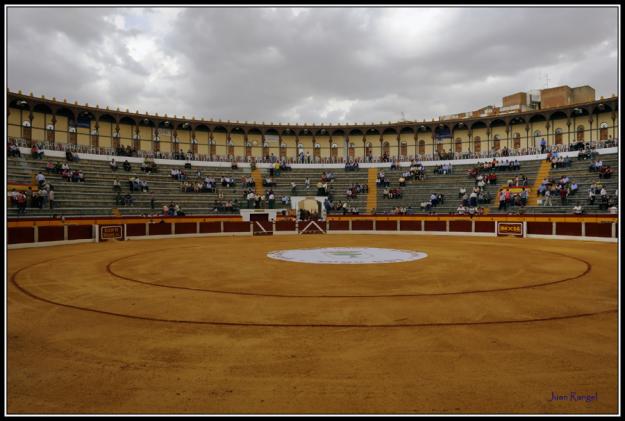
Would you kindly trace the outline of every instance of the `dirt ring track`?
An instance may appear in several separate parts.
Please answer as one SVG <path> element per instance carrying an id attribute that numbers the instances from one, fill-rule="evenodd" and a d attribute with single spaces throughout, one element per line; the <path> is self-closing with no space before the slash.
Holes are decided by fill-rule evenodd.
<path id="1" fill-rule="evenodd" d="M 8 251 L 8 411 L 14 413 L 471 413 L 614 413 L 618 389 L 618 281 L 616 244 L 530 239 L 416 236 L 325 235 L 315 236 L 193 238 L 78 245 Z M 372 265 L 312 265 L 267 259 L 267 251 L 323 246 L 384 247 L 425 252 L 429 257 L 413 262 Z M 582 405 L 547 401 L 553 392 L 599 393 L 599 401 Z"/>

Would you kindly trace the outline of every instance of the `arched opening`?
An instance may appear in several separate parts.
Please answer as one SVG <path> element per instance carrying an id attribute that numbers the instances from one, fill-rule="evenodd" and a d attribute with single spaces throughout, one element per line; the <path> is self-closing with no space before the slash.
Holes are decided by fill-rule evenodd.
<path id="1" fill-rule="evenodd" d="M 338 146 L 336 143 L 332 143 L 331 145 L 331 149 L 330 154 L 331 152 L 331 157 L 334 161 L 338 156 Z"/>
<path id="2" fill-rule="evenodd" d="M 390 145 L 387 141 L 383 142 L 383 155 L 385 155 L 387 157 L 391 156 L 390 155 Z"/>
<path id="3" fill-rule="evenodd" d="M 603 141 L 608 139 L 608 124 L 604 122 L 600 124 L 600 135 L 599 139 Z"/>
<path id="4" fill-rule="evenodd" d="M 316 161 L 319 157 L 320 159 L 321 150 L 321 146 L 319 143 L 315 143 L 313 150 L 313 155 Z"/>
<path id="5" fill-rule="evenodd" d="M 371 142 L 367 142 L 365 146 L 365 156 L 368 157 L 372 156 L 372 144 Z"/>
<path id="6" fill-rule="evenodd" d="M 24 120 L 22 123 L 22 137 L 30 143 L 32 139 L 32 131 L 31 122 L 28 120 Z"/>
<path id="7" fill-rule="evenodd" d="M 538 147 L 540 144 L 541 138 L 540 140 L 541 135 L 541 131 L 540 130 L 536 130 L 533 134 L 533 139 L 534 147 Z"/>
<path id="8" fill-rule="evenodd" d="M 559 128 L 555 130 L 555 143 L 556 145 L 560 145 L 563 143 L 562 138 L 562 129 Z"/>
<path id="9" fill-rule="evenodd" d="M 93 129 L 91 132 L 90 141 L 91 147 L 95 148 L 99 148 L 99 134 L 97 129 Z"/>
<path id="10" fill-rule="evenodd" d="M 475 136 L 474 139 L 474 152 L 478 154 L 481 153 L 481 137 L 479 136 Z"/>
<path id="11" fill-rule="evenodd" d="M 496 152 L 497 151 L 501 149 L 501 140 L 499 135 L 495 135 L 493 139 L 493 148 Z"/>
<path id="12" fill-rule="evenodd" d="M 579 125 L 577 128 L 576 133 L 576 138 L 578 142 L 584 142 L 584 133 L 585 133 L 583 125 Z"/>
<path id="13" fill-rule="evenodd" d="M 54 144 L 55 142 L 55 130 L 54 125 L 50 124 L 49 123 L 46 127 L 46 141 L 51 144 Z"/>
<path id="14" fill-rule="evenodd" d="M 520 133 L 516 132 L 513 136 L 513 148 L 516 149 L 520 149 L 521 145 L 521 137 Z"/>
<path id="15" fill-rule="evenodd" d="M 400 155 L 403 157 L 407 157 L 408 155 L 408 146 L 407 142 L 403 141 L 402 141 L 400 145 Z"/>
<path id="16" fill-rule="evenodd" d="M 425 155 L 425 140 L 419 140 L 418 145 L 418 154 L 421 155 Z"/>
<path id="17" fill-rule="evenodd" d="M 348 150 L 348 154 L 351 160 L 355 158 L 355 147 L 354 143 L 349 143 Z"/>
<path id="18" fill-rule="evenodd" d="M 455 141 L 455 152 L 457 153 L 461 153 L 462 151 L 462 142 L 461 138 L 456 138 Z"/>

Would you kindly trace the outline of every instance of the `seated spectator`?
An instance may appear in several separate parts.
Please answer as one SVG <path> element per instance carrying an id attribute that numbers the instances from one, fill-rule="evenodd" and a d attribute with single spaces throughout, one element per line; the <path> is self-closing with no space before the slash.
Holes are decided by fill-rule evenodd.
<path id="1" fill-rule="evenodd" d="M 46 171 L 47 173 L 54 172 L 55 167 L 52 161 L 48 161 L 47 165 L 46 166 Z"/>
<path id="2" fill-rule="evenodd" d="M 133 206 L 134 204 L 134 199 L 129 193 L 124 196 L 123 203 L 126 206 Z"/>
<path id="3" fill-rule="evenodd" d="M 37 144 L 34 144 L 31 149 L 32 158 L 35 159 L 43 159 L 44 151 L 39 148 Z"/>
<path id="4" fill-rule="evenodd" d="M 121 192 L 121 187 L 120 183 L 117 178 L 114 178 L 113 183 L 113 191 L 116 191 Z"/>
<path id="5" fill-rule="evenodd" d="M 583 209 L 581 205 L 577 205 L 573 207 L 573 213 L 579 215 L 584 213 Z"/>
<path id="6" fill-rule="evenodd" d="M 123 169 L 128 172 L 129 171 L 131 171 L 131 165 L 126 159 L 123 164 Z"/>
<path id="7" fill-rule="evenodd" d="M 42 172 L 40 171 L 35 178 L 40 188 L 45 184 L 46 180 L 46 179 Z"/>
<path id="8" fill-rule="evenodd" d="M 70 150 L 66 150 L 66 160 L 70 162 L 76 161 L 76 162 L 80 160 L 80 159 L 77 153 L 74 153 Z"/>
<path id="9" fill-rule="evenodd" d="M 13 142 L 12 141 L 9 145 L 9 156 L 21 158 L 21 152 L 18 146 Z"/>
<path id="10" fill-rule="evenodd" d="M 118 169 L 118 165 L 114 158 L 113 158 L 110 163 L 110 167 L 112 171 L 116 171 Z"/>
<path id="11" fill-rule="evenodd" d="M 611 178 L 612 172 L 613 172 L 610 166 L 602 166 L 599 170 L 599 178 L 601 178 L 606 179 Z"/>

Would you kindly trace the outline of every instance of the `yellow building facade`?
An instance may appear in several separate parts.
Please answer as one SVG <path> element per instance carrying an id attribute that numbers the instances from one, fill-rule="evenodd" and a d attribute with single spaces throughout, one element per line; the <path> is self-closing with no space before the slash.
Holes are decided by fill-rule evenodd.
<path id="1" fill-rule="evenodd" d="M 9 92 L 7 108 L 7 129 L 9 137 L 50 145 L 74 144 L 101 154 L 120 147 L 146 152 L 158 152 L 165 158 L 177 152 L 191 152 L 199 159 L 211 159 L 260 160 L 269 156 L 297 159 L 301 154 L 326 162 L 342 162 L 349 160 L 381 159 L 386 156 L 390 159 L 427 159 L 452 152 L 457 157 L 468 157 L 506 149 L 518 153 L 531 152 L 544 138 L 548 145 L 567 145 L 580 141 L 609 141 L 618 138 L 618 97 L 560 107 L 524 112 L 457 119 L 363 125 L 328 124 L 320 125 L 298 124 L 265 124 L 200 120 L 128 112 L 43 98 Z"/>

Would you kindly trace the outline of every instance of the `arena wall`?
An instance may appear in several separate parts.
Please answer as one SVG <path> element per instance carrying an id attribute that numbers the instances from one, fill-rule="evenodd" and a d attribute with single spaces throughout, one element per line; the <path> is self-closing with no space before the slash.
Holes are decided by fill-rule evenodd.
<path id="1" fill-rule="evenodd" d="M 334 216 L 317 224 L 328 234 L 362 234 L 497 236 L 497 222 L 521 222 L 524 226 L 523 237 L 534 238 L 617 242 L 618 221 L 616 216 L 573 216 L 569 215 L 529 216 L 484 216 L 471 218 L 458 216 L 363 216 Z M 245 222 L 238 216 L 228 217 L 185 217 L 143 218 L 139 217 L 101 218 L 30 219 L 9 220 L 7 228 L 8 249 L 68 244 L 79 242 L 99 242 L 100 227 L 122 225 L 125 240 L 150 239 L 197 236 L 254 235 L 253 223 Z M 274 235 L 297 235 L 295 220 L 279 219 L 273 223 L 271 230 Z"/>

